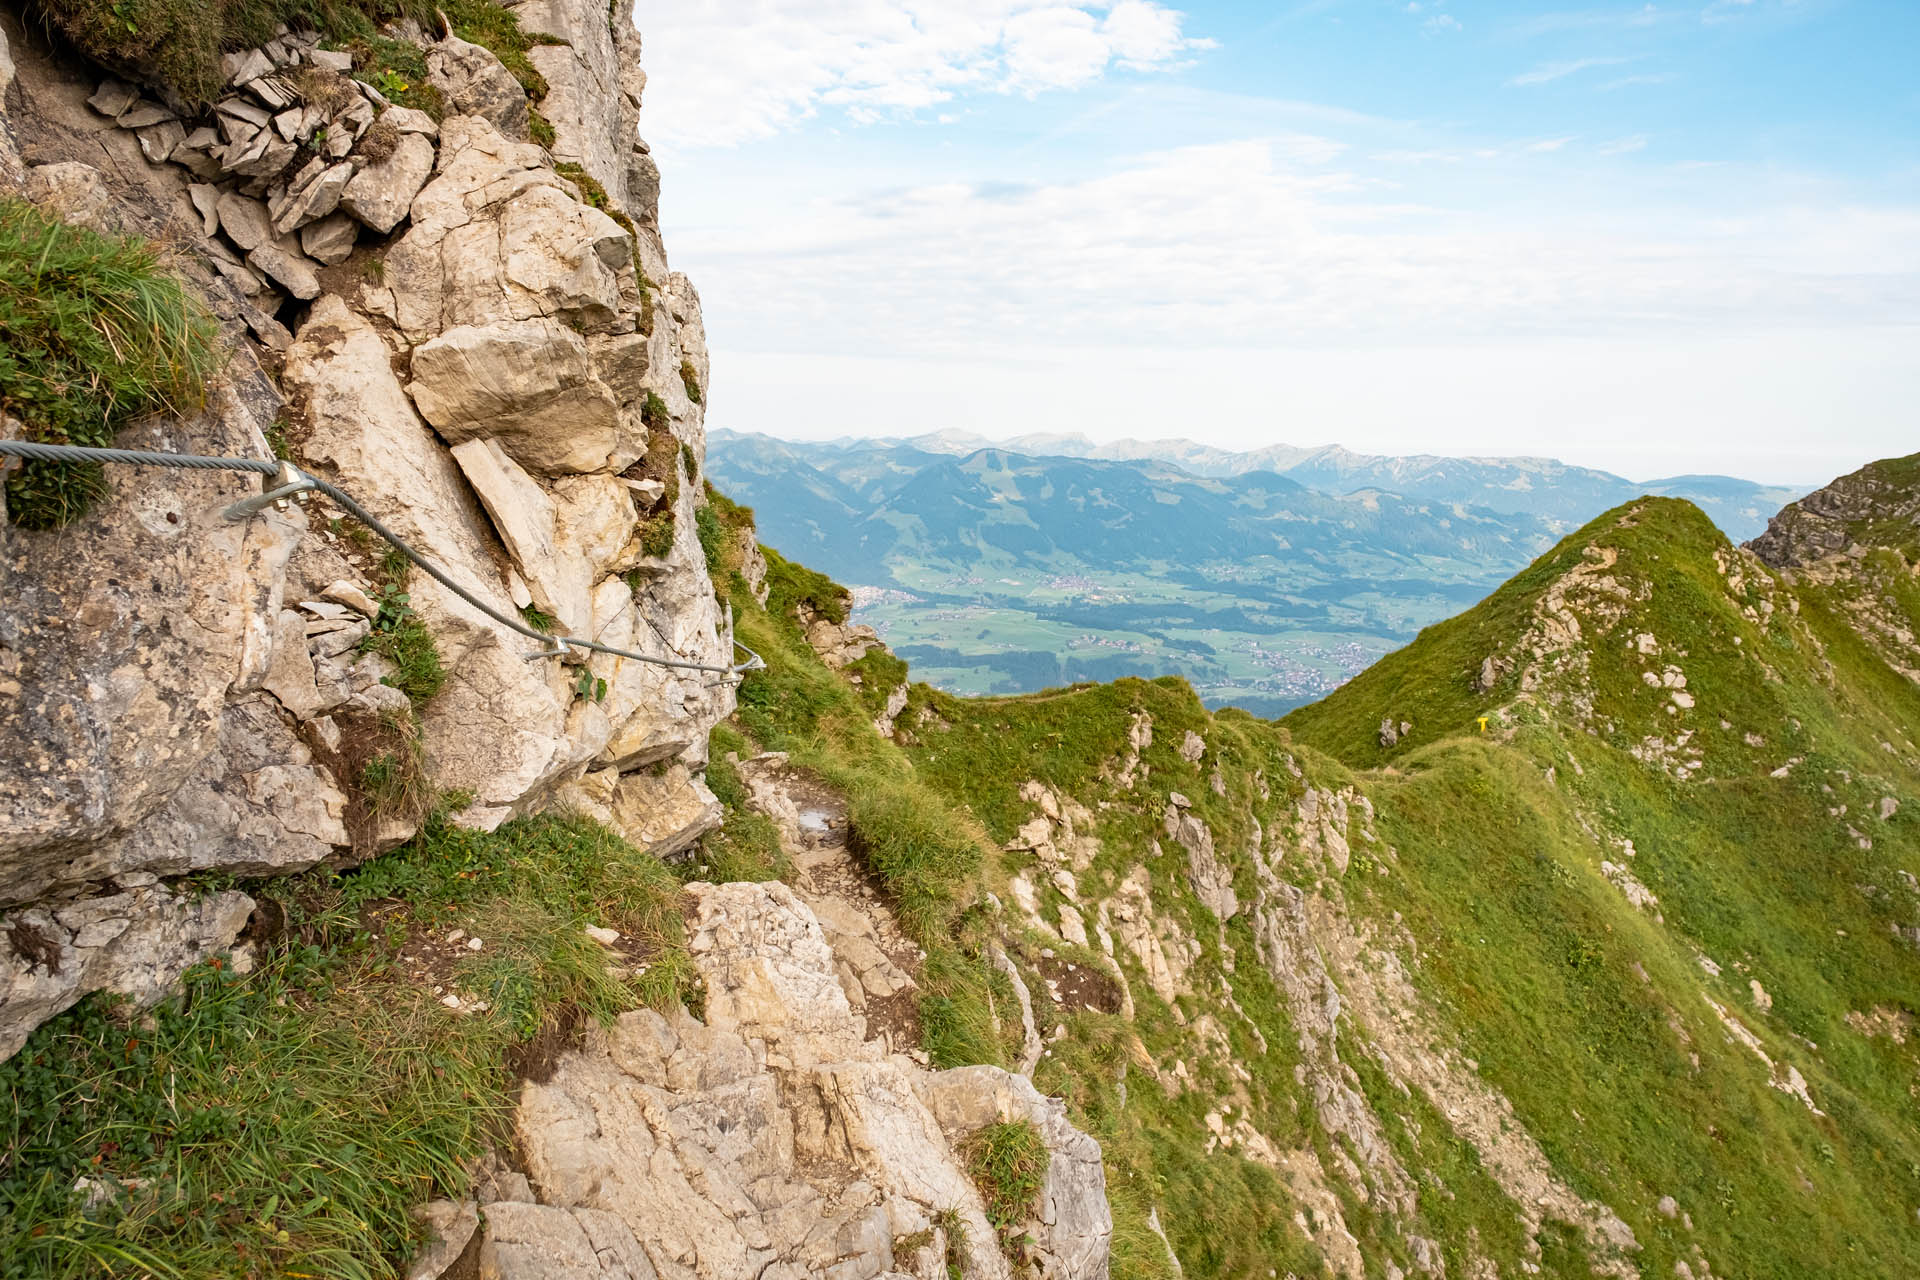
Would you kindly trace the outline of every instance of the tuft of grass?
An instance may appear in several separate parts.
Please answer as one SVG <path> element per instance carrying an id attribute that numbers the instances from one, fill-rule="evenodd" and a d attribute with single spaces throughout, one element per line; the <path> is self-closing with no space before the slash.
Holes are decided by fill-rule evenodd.
<path id="1" fill-rule="evenodd" d="M 545 634 L 553 634 L 558 628 L 558 619 L 533 605 L 526 605 L 519 610 L 521 617 L 528 625 Z"/>
<path id="2" fill-rule="evenodd" d="M 380 587 L 378 595 L 379 610 L 371 633 L 361 644 L 362 650 L 381 654 L 395 664 L 396 670 L 385 682 L 407 694 L 416 708 L 424 707 L 439 692 L 445 681 L 446 671 L 432 634 L 410 605 L 410 596 L 400 588 L 405 574 L 396 574 L 390 562 L 387 567 L 389 581 Z"/>
<path id="3" fill-rule="evenodd" d="M 675 527 L 675 512 L 673 506 L 663 503 L 661 509 L 644 518 L 639 524 L 639 541 L 642 554 L 652 558 L 659 558 L 668 555 L 673 547 Z"/>
<path id="4" fill-rule="evenodd" d="M 696 532 L 709 573 L 719 574 L 726 569 L 727 545 L 727 532 L 718 513 L 708 503 L 696 508 L 695 516 Z"/>
<path id="5" fill-rule="evenodd" d="M 70 225 L 23 201 L 0 199 L 0 409 L 20 419 L 30 440 L 90 447 L 110 446 L 116 434 L 136 417 L 151 412 L 188 413 L 198 408 L 219 362 L 215 321 L 162 264 L 153 245 L 132 237 L 110 237 Z M 28 529 L 54 529 L 80 516 L 107 491 L 100 465 L 27 461 L 5 484 L 11 521 Z"/>
<path id="6" fill-rule="evenodd" d="M 966 1220 L 957 1209 L 951 1208 L 934 1213 L 932 1219 L 933 1225 L 941 1230 L 945 1237 L 945 1254 L 944 1261 L 948 1280 L 964 1280 L 964 1271 L 967 1242 L 969 1238 Z"/>
<path id="7" fill-rule="evenodd" d="M 651 431 L 665 431 L 670 429 L 671 421 L 671 413 L 665 401 L 655 392 L 648 390 L 645 395 L 642 407 L 642 423 Z"/>
<path id="8" fill-rule="evenodd" d="M 551 151 L 556 144 L 557 136 L 552 123 L 537 109 L 531 109 L 529 115 L 529 130 L 531 141 Z"/>
<path id="9" fill-rule="evenodd" d="M 679 372 L 688 398 L 696 405 L 704 403 L 697 371 L 691 360 L 682 360 Z"/>
<path id="10" fill-rule="evenodd" d="M 984 1199 L 989 1220 L 1004 1238 L 1021 1227 L 1030 1215 L 1048 1169 L 1049 1155 L 1042 1137 L 1031 1121 L 1024 1119 L 992 1123 L 970 1135 L 963 1146 L 968 1170 Z"/>
<path id="11" fill-rule="evenodd" d="M 417 728 L 411 717 L 401 713 L 405 723 L 388 723 L 382 738 L 387 745 L 368 758 L 360 767 L 358 782 L 373 817 L 380 818 L 395 817 L 416 822 L 431 808 L 431 790 Z"/>
<path id="12" fill-rule="evenodd" d="M 562 162 L 554 166 L 555 172 L 573 182 L 580 190 L 585 203 L 609 216 L 635 240 L 634 265 L 638 272 L 637 231 L 630 217 L 616 206 L 602 184 L 576 162 Z M 646 291 L 646 282 L 642 279 L 642 291 Z"/>
<path id="13" fill-rule="evenodd" d="M 309 1275 L 371 1280 L 396 1274 L 423 1234 L 407 1210 L 429 1197 L 468 1195 L 467 1163 L 498 1141 L 519 1092 L 515 1068 L 555 1027 L 648 1005 L 664 1008 L 697 996 L 683 942 L 678 886 L 666 869 L 604 828 L 577 818 L 539 817 L 481 834 L 435 821 L 417 841 L 350 873 L 316 871 L 256 888 L 289 927 L 245 976 L 219 958 L 186 974 L 181 995 L 140 1018 L 98 995 L 39 1028 L 0 1075 L 0 1253 L 8 1276 L 146 1275 L 184 1279 Z M 399 954 L 457 926 L 485 941 L 481 952 L 457 951 L 447 981 L 469 1004 L 457 1014 L 399 968 Z M 609 975 L 605 950 L 583 933 L 587 923 L 614 926 L 644 955 L 644 971 L 625 981 Z M 107 1189 L 109 1206 L 89 1211 L 73 1187 L 81 1176 Z"/>

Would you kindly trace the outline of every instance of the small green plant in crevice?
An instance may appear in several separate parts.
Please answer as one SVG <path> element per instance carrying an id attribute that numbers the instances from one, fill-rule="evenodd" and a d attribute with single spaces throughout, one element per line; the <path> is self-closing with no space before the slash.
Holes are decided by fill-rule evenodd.
<path id="1" fill-rule="evenodd" d="M 676 514 L 681 491 L 680 471 L 677 462 L 678 441 L 667 428 L 665 405 L 650 391 L 643 406 L 643 418 L 649 427 L 650 435 L 646 454 L 623 474 L 629 478 L 652 480 L 662 485 L 662 494 L 649 510 L 637 520 L 635 532 L 642 554 L 650 558 L 664 557 L 671 552 L 676 532 Z M 629 581 L 637 592 L 643 588 L 630 577 Z M 657 418 L 653 410 L 656 405 L 660 408 Z"/>
<path id="2" fill-rule="evenodd" d="M 529 134 L 532 141 L 550 151 L 556 146 L 557 136 L 552 123 L 536 109 L 529 112 Z"/>
<path id="3" fill-rule="evenodd" d="M 397 105 L 424 112 L 437 121 L 446 115 L 446 104 L 440 91 L 429 82 L 424 52 L 409 42 L 379 35 L 370 28 L 345 44 L 356 55 L 353 77 L 369 85 Z M 362 147 L 367 145 L 363 136 Z"/>
<path id="4" fill-rule="evenodd" d="M 682 359 L 679 372 L 688 397 L 696 405 L 703 403 L 702 394 L 697 371 L 691 360 Z"/>
<path id="5" fill-rule="evenodd" d="M 553 634 L 558 628 L 558 618 L 543 611 L 534 605 L 530 604 L 519 609 L 520 616 L 527 625 L 544 634 Z"/>
<path id="6" fill-rule="evenodd" d="M 143 413 L 188 413 L 203 403 L 206 383 L 218 367 L 216 322 L 173 275 L 163 268 L 155 247 L 133 237 L 109 237 L 70 225 L 24 201 L 0 199 L 0 409 L 23 422 L 28 440 L 91 447 L 110 446 L 117 432 Z M 7 508 L 12 522 L 30 529 L 54 529 L 78 517 L 107 491 L 100 465 L 27 461 L 6 483 Z"/>
<path id="7" fill-rule="evenodd" d="M 673 546 L 676 526 L 674 505 L 663 500 L 660 508 L 640 521 L 637 530 L 641 553 L 650 558 L 660 558 L 670 554 Z M 643 588 L 635 586 L 636 591 Z"/>
<path id="8" fill-rule="evenodd" d="M 726 568 L 726 530 L 719 515 L 709 503 L 697 508 L 695 512 L 696 532 L 710 573 L 719 574 Z"/>
<path id="9" fill-rule="evenodd" d="M 687 479 L 691 481 L 698 479 L 699 466 L 697 458 L 689 444 L 682 442 L 680 446 L 680 457 Z"/>
<path id="10" fill-rule="evenodd" d="M 654 391 L 648 389 L 643 400 L 642 411 L 642 423 L 651 431 L 671 429 L 671 413 L 665 401 Z"/>
<path id="11" fill-rule="evenodd" d="M 964 1280 L 964 1270 L 968 1232 L 966 1221 L 956 1208 L 949 1208 L 935 1213 L 932 1218 L 933 1225 L 945 1234 L 945 1255 L 944 1259 L 948 1280 Z"/>
<path id="12" fill-rule="evenodd" d="M 275 458 L 284 461 L 291 460 L 292 454 L 288 434 L 290 423 L 286 414 L 283 410 L 264 430 L 263 435 L 270 450 Z"/>
<path id="13" fill-rule="evenodd" d="M 574 687 L 574 694 L 577 699 L 595 702 L 603 702 L 608 692 L 608 684 L 606 680 L 595 676 L 591 669 L 583 666 L 579 671 Z"/>
<path id="14" fill-rule="evenodd" d="M 405 693 L 416 708 L 424 706 L 437 694 L 444 683 L 446 674 L 437 646 L 428 628 L 411 607 L 409 594 L 400 588 L 405 576 L 394 576 L 389 562 L 389 581 L 378 588 L 377 600 L 379 607 L 371 632 L 360 646 L 363 651 L 380 654 L 393 663 L 396 669 L 384 681 Z"/>
<path id="15" fill-rule="evenodd" d="M 585 203 L 609 216 L 636 241 L 635 252 L 636 270 L 638 261 L 636 228 L 630 217 L 615 206 L 602 184 L 576 162 L 562 162 L 554 165 L 555 172 L 573 182 L 579 189 Z M 642 277 L 642 289 L 647 287 Z"/>

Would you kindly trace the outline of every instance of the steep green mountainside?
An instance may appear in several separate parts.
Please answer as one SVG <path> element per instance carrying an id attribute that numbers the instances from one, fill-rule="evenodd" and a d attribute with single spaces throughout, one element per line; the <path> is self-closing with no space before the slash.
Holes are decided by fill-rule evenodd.
<path id="1" fill-rule="evenodd" d="M 1920 1266 L 1920 1134 L 1912 1123 L 1920 985 L 1919 691 L 1909 646 L 1920 616 L 1914 564 L 1888 546 L 1784 577 L 1683 502 L 1647 498 L 1593 520 L 1472 611 L 1428 631 L 1329 698 L 1272 725 L 1233 710 L 1209 713 L 1178 678 L 1080 686 L 1020 698 L 965 700 L 918 685 L 895 724 L 920 779 L 976 817 L 1004 852 L 988 872 L 1008 953 L 1034 993 L 1041 1087 L 1069 1097 L 1106 1146 L 1110 1183 L 1157 1213 L 1188 1275 L 1343 1274 L 1565 1275 L 1902 1276 Z M 1087 970 L 1119 976 L 1118 992 L 1085 997 Z"/>
<path id="2" fill-rule="evenodd" d="M 1920 1052 L 1920 652 L 1920 579 L 1897 540 L 1784 572 L 1730 542 L 1690 503 L 1649 497 L 1593 519 L 1476 607 L 1427 631 L 1331 696 L 1276 723 L 1205 707 L 1181 678 L 1083 684 L 1015 698 L 964 699 L 914 684 L 877 756 L 903 749 L 916 785 L 976 821 L 1000 852 L 981 866 L 986 906 L 968 911 L 969 947 L 1003 955 L 1031 1002 L 1035 1034 L 1022 1045 L 1017 993 L 989 974 L 990 1043 L 1010 1066 L 1031 1054 L 1035 1083 L 1064 1097 L 1103 1144 L 1118 1223 L 1135 1233 L 1116 1276 L 1173 1274 L 1137 1227 L 1159 1222 L 1186 1275 L 1896 1277 L 1920 1271 L 1920 1133 L 1912 1119 Z M 882 715 L 906 671 L 879 649 L 848 670 L 867 710 Z M 805 665 L 779 586 L 768 613 L 742 629 Z M 750 693 L 742 721 L 798 699 Z M 800 714 L 779 745 L 819 750 Z"/>
<path id="3" fill-rule="evenodd" d="M 700 539 L 744 641 L 767 657 L 712 740 L 708 779 L 727 816 L 675 869 L 682 880 L 800 879 L 752 779 L 771 762 L 840 800 L 850 850 L 919 953 L 911 995 L 882 1015 L 938 1068 L 987 1061 L 1030 1073 L 1103 1147 L 1117 1280 L 1217 1277 L 1906 1277 L 1920 1272 L 1920 746 L 1920 580 L 1899 547 L 1872 546 L 1783 572 L 1728 542 L 1687 503 L 1648 498 L 1595 519 L 1473 610 L 1434 628 L 1329 699 L 1277 723 L 1206 706 L 1180 677 L 1084 684 L 1010 698 L 962 699 L 921 684 L 883 647 L 853 656 L 845 590 L 746 537 L 752 513 L 710 494 Z M 18 1275 L 394 1275 L 418 1243 L 407 1204 L 466 1193 L 524 1074 L 583 1020 L 646 1004 L 695 1009 L 672 875 L 590 823 L 541 816 L 482 835 L 436 821 L 410 846 L 356 868 L 252 885 L 284 915 L 286 936 L 256 944 L 250 973 L 214 967 L 133 1034 L 93 1001 L 45 1025 L 4 1070 L 15 1114 L 0 1130 L 0 1238 Z M 490 1000 L 453 1014 L 399 969 L 423 936 L 488 938 L 445 959 L 444 980 Z M 624 978 L 594 959 L 584 924 L 609 922 L 645 941 L 644 962 Z M 152 1188 L 120 1219 L 67 1195 L 76 1177 Z"/>

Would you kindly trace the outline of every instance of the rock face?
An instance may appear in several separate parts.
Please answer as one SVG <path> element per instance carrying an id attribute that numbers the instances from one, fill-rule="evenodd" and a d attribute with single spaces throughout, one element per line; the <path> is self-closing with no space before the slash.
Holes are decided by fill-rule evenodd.
<path id="1" fill-rule="evenodd" d="M 1785 507 L 1769 521 L 1767 531 L 1745 545 L 1775 569 L 1803 567 L 1848 550 L 1853 544 L 1913 547 L 1920 544 L 1920 455 L 1874 462 Z"/>
<path id="2" fill-rule="evenodd" d="M 504 1280 L 559 1274 L 610 1274 L 609 1254 L 626 1274 L 690 1280 L 831 1276 L 854 1280 L 891 1275 L 944 1276 L 947 1241 L 936 1217 L 951 1210 L 967 1225 L 962 1253 L 967 1276 L 991 1280 L 1011 1274 L 957 1148 L 969 1134 L 995 1121 L 1026 1119 L 1048 1144 L 1049 1169 L 1029 1226 L 1039 1275 L 1078 1280 L 1107 1276 L 1111 1224 L 1098 1145 L 1023 1078 L 989 1066 L 933 1073 L 871 1041 L 836 977 L 836 956 L 817 920 L 791 889 L 778 883 L 692 886 L 691 945 L 708 993 L 706 1020 L 636 1011 L 562 1060 L 549 1081 L 525 1086 L 515 1131 L 540 1203 L 490 1204 L 481 1269 Z M 578 1257 L 580 1270 L 554 1271 L 551 1259 Z"/>
<path id="3" fill-rule="evenodd" d="M 0 183 L 87 225 L 180 243 L 180 270 L 224 322 L 228 361 L 201 414 L 140 425 L 123 447 L 266 458 L 269 427 L 289 437 L 296 462 L 334 481 L 499 613 L 535 604 L 564 631 L 662 658 L 726 665 L 733 647 L 694 529 L 706 432 L 680 369 L 708 377 L 697 293 L 667 267 L 649 184 L 626 180 L 640 166 L 638 36 L 614 38 L 604 4 L 530 5 L 522 20 L 570 42 L 537 46 L 542 72 L 563 89 L 558 126 L 634 231 L 590 203 L 527 136 L 527 96 L 490 52 L 452 38 L 424 50 L 451 111 L 440 124 L 344 76 L 354 59 L 297 32 L 227 56 L 227 93 L 202 117 L 185 117 L 127 84 L 69 72 L 40 52 L 20 63 L 0 130 Z M 703 776 L 708 728 L 733 708 L 731 682 L 609 655 L 526 660 L 541 644 L 494 621 L 421 573 L 397 583 L 432 636 L 447 676 L 437 696 L 414 708 L 387 659 L 360 652 L 377 612 L 378 558 L 298 507 L 229 523 L 222 508 L 259 488 L 257 478 L 219 472 L 110 470 L 111 497 L 96 514 L 57 535 L 0 528 L 0 928 L 0 1031 L 4 1055 L 37 1023 L 101 986 L 153 999 L 180 967 L 228 946 L 247 919 L 239 896 L 200 897 L 162 882 L 194 871 L 262 875 L 360 859 L 407 838 L 412 823 L 390 816 L 370 824 L 354 792 L 353 743 L 383 725 L 418 726 L 431 787 L 472 792 L 463 820 L 485 827 L 570 796 L 662 855 L 684 849 L 717 819 Z M 672 491 L 673 540 L 665 556 L 641 553 L 635 493 L 655 503 Z M 102 903 L 121 903 L 125 929 L 74 919 Z M 295 335 L 273 315 L 289 298 L 308 300 Z M 645 458 L 670 459 L 670 473 L 634 469 Z M 20 134 L 47 163 L 24 167 Z"/>

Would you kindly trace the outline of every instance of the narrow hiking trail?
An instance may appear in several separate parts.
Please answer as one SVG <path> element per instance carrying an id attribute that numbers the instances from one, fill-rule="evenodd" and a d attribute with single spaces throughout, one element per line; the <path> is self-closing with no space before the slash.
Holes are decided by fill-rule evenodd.
<path id="1" fill-rule="evenodd" d="M 776 822 L 782 849 L 794 867 L 788 884 L 818 919 L 835 956 L 838 978 L 854 1011 L 867 1019 L 869 1037 L 881 1042 L 888 1052 L 905 1052 L 924 1063 L 916 980 L 924 955 L 904 934 L 892 911 L 849 847 L 848 807 L 845 798 L 808 771 L 790 765 L 784 752 L 770 752 L 740 762 L 737 768 L 750 793 L 752 807 Z"/>

